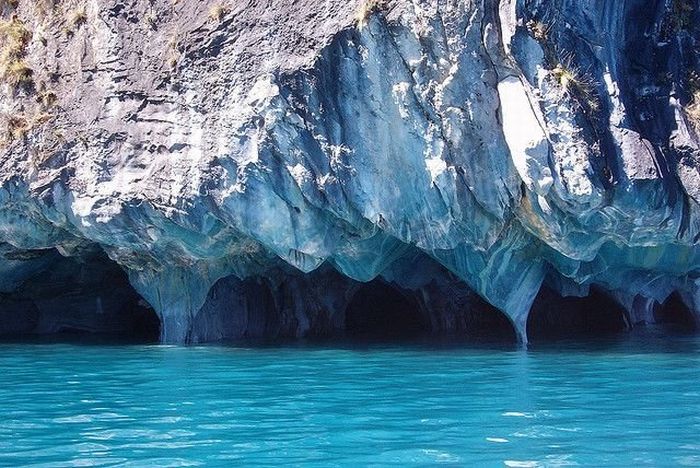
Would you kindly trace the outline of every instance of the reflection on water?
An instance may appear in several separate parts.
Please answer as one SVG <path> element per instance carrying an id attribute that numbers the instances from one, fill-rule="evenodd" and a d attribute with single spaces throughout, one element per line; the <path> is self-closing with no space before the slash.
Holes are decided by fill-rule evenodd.
<path id="1" fill-rule="evenodd" d="M 288 463 L 321 466 L 379 464 L 416 465 L 433 464 L 519 466 L 700 464 L 700 341 L 699 337 L 655 335 L 649 331 L 603 341 L 550 343 L 525 350 L 507 346 L 466 347 L 460 343 L 384 345 L 318 344 L 314 345 L 182 347 L 104 344 L 0 343 L 0 465 L 30 465 L 60 466 L 125 464 L 170 466 Z"/>

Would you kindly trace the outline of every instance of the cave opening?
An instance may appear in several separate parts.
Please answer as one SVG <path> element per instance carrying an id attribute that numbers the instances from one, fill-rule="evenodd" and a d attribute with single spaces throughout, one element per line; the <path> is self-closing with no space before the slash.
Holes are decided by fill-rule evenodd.
<path id="1" fill-rule="evenodd" d="M 44 266 L 36 270 L 12 291 L 0 294 L 0 335 L 5 339 L 17 339 L 42 337 L 62 341 L 91 341 L 97 339 L 105 339 L 128 342 L 157 342 L 160 334 L 160 321 L 154 310 L 132 287 L 125 272 L 102 252 L 95 252 L 79 257 L 63 257 L 55 251 L 46 251 L 43 255 Z"/>
<path id="2" fill-rule="evenodd" d="M 621 333 L 628 329 L 625 309 L 604 291 L 594 286 L 590 290 L 589 295 L 582 297 L 565 297 L 547 286 L 543 286 L 539 292 L 531 308 L 527 322 L 527 329 L 528 337 L 531 341 L 586 337 L 596 337 Z"/>
<path id="3" fill-rule="evenodd" d="M 191 335 L 194 342 L 205 342 L 246 339 L 258 339 L 279 338 L 281 317 L 275 303 L 274 295 L 269 283 L 261 278 L 249 278 L 242 280 L 234 276 L 228 276 L 217 281 L 208 293 L 207 299 L 197 314 L 193 322 Z"/>
<path id="4" fill-rule="evenodd" d="M 431 324 L 429 318 L 424 314 L 416 300 L 397 288 L 380 280 L 375 280 L 364 284 L 357 290 L 345 311 L 345 336 L 355 339 L 384 340 L 398 340 L 419 338 L 431 334 Z"/>
<path id="5" fill-rule="evenodd" d="M 676 331 L 687 332 L 694 332 L 698 331 L 698 323 L 694 315 L 691 310 L 682 299 L 679 293 L 674 292 L 661 304 L 657 303 L 654 309 L 654 319 L 656 323 Z"/>
<path id="6" fill-rule="evenodd" d="M 470 300 L 469 306 L 464 308 L 466 312 L 465 317 L 466 325 L 463 327 L 468 338 L 478 341 L 509 343 L 517 343 L 517 334 L 513 324 L 506 314 L 480 297 L 475 295 Z"/>

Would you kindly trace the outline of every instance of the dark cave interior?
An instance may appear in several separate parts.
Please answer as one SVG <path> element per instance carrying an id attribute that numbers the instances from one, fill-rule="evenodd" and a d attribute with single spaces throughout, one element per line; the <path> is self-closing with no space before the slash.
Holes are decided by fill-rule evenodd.
<path id="1" fill-rule="evenodd" d="M 64 257 L 50 250 L 42 253 L 45 266 L 35 271 L 14 291 L 0 294 L 0 336 L 7 337 L 28 336 L 51 336 L 56 339 L 78 340 L 82 337 L 106 337 L 133 342 L 154 342 L 158 340 L 160 331 L 160 322 L 155 312 L 132 287 L 124 271 L 101 252 L 92 253 L 84 257 Z"/>
<path id="2" fill-rule="evenodd" d="M 582 297 L 563 297 L 551 288 L 543 286 L 539 292 L 532 306 L 527 322 L 527 331 L 530 341 L 568 338 L 602 336 L 623 332 L 628 328 L 625 309 L 604 291 L 594 286 L 590 290 L 589 295 Z"/>
<path id="3" fill-rule="evenodd" d="M 346 336 L 358 338 L 381 339 L 391 339 L 414 338 L 429 335 L 431 331 L 431 323 L 415 300 L 393 287 L 381 281 L 375 280 L 361 286 L 350 302 L 345 312 L 345 330 Z"/>
<path id="4" fill-rule="evenodd" d="M 315 272 L 308 275 L 297 275 L 274 284 L 262 278 L 222 279 L 212 288 L 207 301 L 193 323 L 195 342 L 222 341 L 241 339 L 294 339 L 298 338 L 385 342 L 454 339 L 470 342 L 489 341 L 516 343 L 516 333 L 508 317 L 475 294 L 460 282 L 455 283 L 447 276 L 427 284 L 418 290 L 408 290 L 380 278 L 361 284 L 334 272 Z M 104 337 L 125 342 L 158 342 L 161 324 L 156 313 L 130 284 L 124 271 L 99 250 L 75 257 L 63 257 L 54 250 L 26 252 L 25 257 L 36 260 L 36 267 L 28 269 L 21 283 L 10 292 L 0 292 L 0 337 L 8 339 L 43 336 L 71 340 L 93 337 Z M 626 310 L 602 289 L 593 285 L 585 297 L 564 297 L 545 284 L 539 292 L 528 315 L 527 331 L 529 342 L 616 335 L 629 329 Z M 698 325 L 692 312 L 675 292 L 665 302 L 654 307 L 654 322 L 672 330 L 697 331 Z M 300 335 L 299 326 L 305 319 L 311 325 Z"/>
<path id="5" fill-rule="evenodd" d="M 698 324 L 692 312 L 682 299 L 679 293 L 675 292 L 668 297 L 661 305 L 657 303 L 654 312 L 654 318 L 657 323 L 665 326 L 670 329 L 677 331 L 692 332 L 698 330 Z"/>

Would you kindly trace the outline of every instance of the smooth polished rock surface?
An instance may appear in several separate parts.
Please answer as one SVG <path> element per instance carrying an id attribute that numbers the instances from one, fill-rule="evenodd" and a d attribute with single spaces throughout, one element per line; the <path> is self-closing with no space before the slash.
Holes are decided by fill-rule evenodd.
<path id="1" fill-rule="evenodd" d="M 0 159 L 0 290 L 8 294 L 42 276 L 64 257 L 82 258 L 101 250 L 126 273 L 132 286 L 155 310 L 161 321 L 161 339 L 168 342 L 203 341 L 262 334 L 301 336 L 343 328 L 345 313 L 362 282 L 383 281 L 417 303 L 432 331 L 468 332 L 472 318 L 505 313 L 520 340 L 526 343 L 528 314 L 543 285 L 560 296 L 586 296 L 592 286 L 624 307 L 626 324 L 656 320 L 652 310 L 675 292 L 696 317 L 700 316 L 700 125 L 689 112 L 700 56 L 700 9 L 695 1 L 438 0 L 233 2 L 220 12 L 219 3 L 125 0 L 86 3 L 84 23 L 73 21 L 77 7 L 63 3 L 46 12 L 39 3 L 20 0 L 16 11 L 4 7 L 7 21 L 21 21 L 32 34 L 23 59 L 32 70 L 32 85 L 16 89 L 5 82 L 0 97 L 7 132 Z"/>

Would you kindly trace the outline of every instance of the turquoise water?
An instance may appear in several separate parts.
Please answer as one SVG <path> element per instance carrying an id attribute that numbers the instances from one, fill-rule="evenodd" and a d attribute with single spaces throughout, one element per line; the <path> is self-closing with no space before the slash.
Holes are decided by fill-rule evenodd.
<path id="1" fill-rule="evenodd" d="M 189 347 L 52 344 L 0 344 L 0 465 L 73 466 L 109 465 L 154 466 L 285 464 L 322 466 L 395 465 L 565 466 L 700 465 L 700 339 L 693 337 L 630 336 L 626 338 L 575 345 L 562 343 L 528 349 L 449 346 L 291 346 L 253 348 L 226 346 Z"/>

